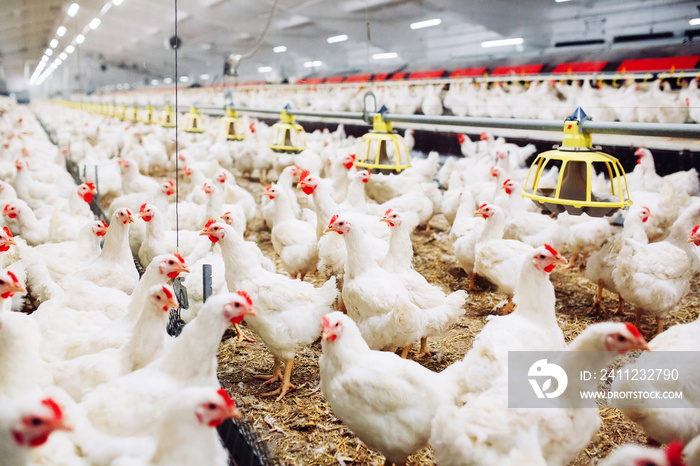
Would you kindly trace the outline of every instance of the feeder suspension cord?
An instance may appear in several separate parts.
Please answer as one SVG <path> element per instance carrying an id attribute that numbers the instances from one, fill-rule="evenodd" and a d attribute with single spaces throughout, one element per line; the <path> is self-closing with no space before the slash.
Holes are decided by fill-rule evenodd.
<path id="1" fill-rule="evenodd" d="M 177 11 L 177 0 L 174 0 L 175 14 L 175 110 L 175 173 L 175 189 L 176 201 L 175 205 L 176 223 L 176 248 L 179 253 L 179 166 L 178 137 L 179 128 L 178 125 L 178 79 L 178 51 L 179 47 Z"/>
<path id="2" fill-rule="evenodd" d="M 234 67 L 235 74 L 237 75 L 238 68 L 242 59 L 250 58 L 252 56 L 257 52 L 262 45 L 270 26 L 277 8 L 279 0 L 275 0 L 270 12 L 267 22 L 261 35 L 258 39 L 256 43 L 250 51 L 243 54 L 238 54 L 239 56 L 238 60 L 236 60 Z"/>

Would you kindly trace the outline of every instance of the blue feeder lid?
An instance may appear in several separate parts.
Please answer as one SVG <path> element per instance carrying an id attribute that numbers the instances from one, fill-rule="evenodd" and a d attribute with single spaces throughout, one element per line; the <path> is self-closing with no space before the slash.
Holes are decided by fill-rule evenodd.
<path id="1" fill-rule="evenodd" d="M 573 113 L 564 120 L 567 121 L 577 121 L 579 122 L 588 120 L 592 120 L 592 118 L 585 113 L 581 107 L 577 107 Z"/>

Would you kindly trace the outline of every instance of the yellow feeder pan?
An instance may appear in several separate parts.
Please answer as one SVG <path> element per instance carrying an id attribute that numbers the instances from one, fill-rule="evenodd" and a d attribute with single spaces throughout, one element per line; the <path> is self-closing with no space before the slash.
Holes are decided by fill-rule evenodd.
<path id="1" fill-rule="evenodd" d="M 165 128 L 172 128 L 176 127 L 175 122 L 174 112 L 171 106 L 166 105 L 160 117 L 160 125 Z"/>
<path id="2" fill-rule="evenodd" d="M 399 172 L 411 166 L 409 151 L 402 136 L 393 131 L 391 123 L 384 121 L 382 115 L 388 110 L 383 106 L 373 118 L 373 129 L 362 137 L 359 143 L 354 164 L 357 168 L 388 172 Z"/>
<path id="3" fill-rule="evenodd" d="M 137 122 L 138 120 L 138 107 L 134 105 L 135 106 L 128 107 L 125 112 L 124 119 L 133 122 Z"/>
<path id="4" fill-rule="evenodd" d="M 198 109 L 194 107 L 190 107 L 190 111 L 186 115 L 186 125 L 183 131 L 190 133 L 202 133 L 206 130 L 202 126 L 202 117 Z"/>
<path id="5" fill-rule="evenodd" d="M 532 199 L 540 208 L 545 208 L 552 212 L 561 213 L 565 211 L 572 215 L 580 215 L 584 213 L 594 217 L 610 216 L 618 210 L 630 207 L 632 203 L 629 194 L 625 172 L 617 158 L 594 149 L 592 145 L 591 136 L 580 132 L 580 124 L 589 118 L 580 107 L 564 121 L 564 136 L 562 146 L 538 155 L 530 168 L 522 196 Z M 550 168 L 559 162 L 561 164 L 556 188 L 538 186 L 544 169 Z M 610 181 L 609 189 L 604 192 L 592 192 L 591 175 L 601 171 L 606 173 Z"/>
<path id="6" fill-rule="evenodd" d="M 153 123 L 153 107 L 149 105 L 144 109 L 140 112 L 139 122 L 149 125 Z"/>
<path id="7" fill-rule="evenodd" d="M 294 122 L 294 116 L 287 114 L 290 107 L 288 104 L 282 111 L 280 121 L 274 124 L 270 129 L 268 140 L 268 147 L 275 152 L 292 153 L 300 153 L 306 149 L 305 136 L 305 132 L 302 126 Z"/>
<path id="8" fill-rule="evenodd" d="M 127 107 L 126 105 L 117 106 L 114 117 L 121 119 L 119 120 L 124 120 L 125 118 L 126 111 Z"/>
<path id="9" fill-rule="evenodd" d="M 230 141 L 239 141 L 245 139 L 246 135 L 242 131 L 242 124 L 240 119 L 237 115 L 236 111 L 227 106 L 226 109 L 226 115 L 222 118 L 221 123 L 223 131 L 226 135 L 226 139 Z"/>

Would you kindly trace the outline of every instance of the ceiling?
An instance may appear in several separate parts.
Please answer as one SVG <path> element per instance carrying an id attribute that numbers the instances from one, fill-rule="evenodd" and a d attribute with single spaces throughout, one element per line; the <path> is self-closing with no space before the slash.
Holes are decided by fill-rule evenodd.
<path id="1" fill-rule="evenodd" d="M 613 42 L 615 36 L 671 31 L 673 37 L 653 44 L 683 45 L 684 32 L 691 28 L 689 20 L 700 16 L 699 2 L 676 0 L 574 0 L 564 2 L 545 0 L 279 0 L 272 23 L 257 53 L 240 61 L 239 76 L 242 81 L 278 77 L 298 77 L 315 73 L 327 75 L 363 71 L 393 71 L 399 69 L 455 68 L 498 58 L 531 59 L 562 51 L 554 45 L 560 42 L 603 38 L 603 45 L 573 48 L 594 59 L 601 50 L 623 47 Z M 49 64 L 83 31 L 86 39 L 41 86 L 50 90 L 97 89 L 116 84 L 147 85 L 152 81 L 175 77 L 175 52 L 165 44 L 175 31 L 175 0 L 125 0 L 116 7 L 111 0 L 76 0 L 80 7 L 74 18 L 65 14 L 73 0 L 1 0 L 0 5 L 0 29 L 3 39 L 0 43 L 0 78 L 10 90 L 24 89 L 52 38 L 59 42 Z M 231 54 L 245 54 L 253 49 L 266 25 L 275 0 L 177 0 L 178 16 L 177 28 L 182 44 L 178 52 L 178 76 L 189 75 L 189 82 L 221 82 L 224 61 Z M 524 45 L 482 49 L 481 41 L 522 36 Z M 439 17 L 441 25 L 411 31 L 409 23 Z M 373 60 L 372 55 L 379 52 L 396 52 L 398 57 L 386 60 Z M 345 33 L 349 40 L 329 45 L 326 38 Z M 101 24 L 93 31 L 87 25 L 95 17 L 101 17 Z M 647 48 L 648 42 L 635 42 L 624 46 L 639 49 Z M 68 29 L 64 37 L 57 37 L 56 30 L 63 25 Z M 307 69 L 304 62 L 319 60 L 321 65 Z M 273 46 L 287 46 L 285 53 L 273 53 Z M 261 66 L 269 66 L 274 71 L 267 73 L 257 72 Z M 698 46 L 689 44 L 689 53 L 698 53 Z"/>

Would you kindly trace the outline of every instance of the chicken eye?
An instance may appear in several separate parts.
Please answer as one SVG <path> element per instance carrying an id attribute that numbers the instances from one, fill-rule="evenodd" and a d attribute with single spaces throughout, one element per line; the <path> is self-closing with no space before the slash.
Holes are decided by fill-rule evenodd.
<path id="1" fill-rule="evenodd" d="M 618 335 L 617 339 L 619 342 L 623 342 L 627 339 L 622 335 Z"/>
<path id="2" fill-rule="evenodd" d="M 213 403 L 209 403 L 208 405 L 208 409 L 213 410 L 217 409 L 216 408 L 216 405 Z"/>
<path id="3" fill-rule="evenodd" d="M 541 259 L 545 259 L 546 256 L 542 254 L 540 254 L 539 257 Z"/>
<path id="4" fill-rule="evenodd" d="M 4 285 L 5 283 L 5 281 L 4 280 L 0 280 L 0 285 Z"/>
<path id="5" fill-rule="evenodd" d="M 169 263 L 169 265 L 174 265 L 174 261 L 171 260 L 167 263 Z"/>
<path id="6" fill-rule="evenodd" d="M 38 426 L 42 424 L 44 422 L 39 418 L 35 417 L 31 419 L 30 422 L 32 426 Z"/>
<path id="7" fill-rule="evenodd" d="M 156 297 L 157 300 L 161 300 L 161 298 L 158 294 Z"/>
<path id="8" fill-rule="evenodd" d="M 341 226 L 345 223 L 343 222 L 341 222 L 340 221 L 339 226 Z"/>
<path id="9" fill-rule="evenodd" d="M 237 302 L 233 305 L 236 307 L 240 307 L 240 303 Z"/>

